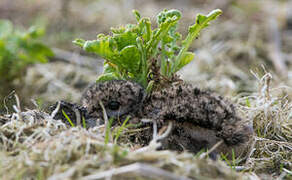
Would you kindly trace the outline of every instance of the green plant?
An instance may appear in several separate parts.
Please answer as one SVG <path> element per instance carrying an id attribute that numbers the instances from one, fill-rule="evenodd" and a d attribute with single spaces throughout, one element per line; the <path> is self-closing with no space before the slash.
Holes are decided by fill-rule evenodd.
<path id="1" fill-rule="evenodd" d="M 124 121 L 120 127 L 118 127 L 116 131 L 113 135 L 114 139 L 114 144 L 117 144 L 117 142 L 121 134 L 125 129 L 127 127 L 127 123 L 130 118 L 130 116 L 127 116 L 127 117 Z"/>
<path id="2" fill-rule="evenodd" d="M 229 161 L 227 157 L 228 153 L 227 155 L 223 154 L 222 153 L 220 157 L 221 159 L 221 160 L 225 161 L 230 168 L 235 171 L 236 170 L 236 166 L 238 166 L 238 159 L 236 159 L 235 153 L 233 149 L 232 148 L 232 152 L 231 156 L 232 154 L 232 159 L 230 160 Z"/>
<path id="3" fill-rule="evenodd" d="M 0 83 L 2 87 L 2 91 L 0 89 L 0 96 L 3 91 L 10 91 L 14 88 L 13 81 L 17 79 L 21 79 L 25 72 L 28 65 L 40 62 L 40 63 L 44 63 L 48 61 L 48 57 L 53 56 L 53 52 L 46 46 L 42 43 L 37 40 L 44 35 L 44 29 L 42 28 L 31 27 L 28 31 L 22 31 L 14 28 L 11 22 L 7 20 L 0 20 Z"/>
<path id="4" fill-rule="evenodd" d="M 63 109 L 62 112 L 62 113 L 69 123 L 70 123 L 71 127 L 75 127 L 75 125 L 70 118 Z"/>
<path id="5" fill-rule="evenodd" d="M 76 39 L 73 43 L 82 47 L 85 51 L 94 53 L 105 59 L 104 68 L 104 73 L 96 80 L 99 81 L 114 79 L 122 79 L 135 81 L 150 89 L 154 85 L 159 86 L 164 82 L 161 80 L 173 81 L 175 73 L 183 67 L 193 60 L 194 54 L 188 50 L 191 44 L 199 35 L 200 31 L 209 25 L 209 22 L 217 18 L 222 12 L 222 11 L 218 9 L 211 12 L 207 15 L 198 14 L 194 25 L 190 26 L 186 37 L 183 41 L 181 34 L 177 32 L 177 26 L 181 16 L 180 10 L 164 10 L 157 15 L 157 21 L 158 27 L 152 30 L 150 19 L 141 16 L 138 11 L 133 11 L 137 21 L 137 24 L 129 24 L 116 28 L 111 28 L 111 35 L 99 34 L 96 40 L 90 40 Z"/>
<path id="6" fill-rule="evenodd" d="M 82 124 L 83 128 L 87 129 L 86 128 L 87 126 L 86 125 L 86 121 L 84 116 L 82 116 Z"/>
<path id="7" fill-rule="evenodd" d="M 110 141 L 111 139 L 111 127 L 113 126 L 111 126 L 113 122 L 114 118 L 110 118 L 106 127 L 104 128 L 106 128 L 105 131 L 105 138 L 104 140 L 105 148 Z"/>

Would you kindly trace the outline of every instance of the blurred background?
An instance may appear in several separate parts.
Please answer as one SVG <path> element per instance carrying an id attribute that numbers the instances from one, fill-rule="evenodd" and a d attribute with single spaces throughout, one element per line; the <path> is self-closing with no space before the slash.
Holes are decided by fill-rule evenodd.
<path id="1" fill-rule="evenodd" d="M 102 59 L 91 54 L 86 53 L 71 43 L 76 37 L 91 40 L 96 39 L 96 35 L 100 33 L 108 34 L 110 28 L 130 23 L 135 23 L 135 19 L 132 13 L 133 8 L 139 11 L 143 17 L 150 17 L 154 25 L 156 15 L 164 9 L 177 9 L 181 11 L 183 16 L 179 25 L 179 31 L 185 36 L 189 25 L 193 25 L 197 13 L 206 14 L 212 10 L 219 8 L 224 13 L 206 29 L 202 32 L 200 37 L 193 43 L 192 48 L 196 55 L 194 61 L 178 73 L 184 80 L 199 87 L 216 91 L 231 98 L 252 93 L 258 90 L 258 81 L 267 72 L 272 72 L 272 86 L 285 87 L 277 93 L 288 93 L 291 99 L 292 75 L 292 10 L 292 1 L 285 0 L 173 0 L 48 0 L 0 0 L 0 19 L 6 19 L 12 22 L 15 28 L 26 30 L 32 26 L 43 27 L 46 32 L 41 41 L 53 50 L 55 57 L 50 57 L 48 63 L 29 65 L 21 77 L 11 82 L 13 86 L 6 86 L 5 82 L 0 85 L 3 89 L 0 96 L 1 102 L 8 103 L 14 99 L 10 97 L 13 90 L 19 95 L 21 103 L 31 108 L 35 105 L 41 107 L 61 99 L 78 102 L 84 89 L 97 78 L 102 71 Z"/>

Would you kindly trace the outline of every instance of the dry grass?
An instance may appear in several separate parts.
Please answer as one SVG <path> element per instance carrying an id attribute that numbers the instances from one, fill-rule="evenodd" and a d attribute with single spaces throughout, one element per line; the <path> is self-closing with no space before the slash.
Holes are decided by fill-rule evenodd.
<path id="1" fill-rule="evenodd" d="M 156 151 L 155 148 L 160 145 L 154 141 L 148 146 L 142 148 L 124 139 L 128 132 L 134 133 L 133 129 L 124 128 L 121 137 L 115 144 L 114 137 L 114 129 L 109 130 L 112 134 L 108 144 L 105 135 L 106 128 L 102 126 L 87 130 L 80 127 L 68 128 L 60 121 L 52 119 L 50 115 L 38 110 L 32 110 L 20 111 L 19 105 L 13 106 L 16 112 L 12 114 L 1 116 L 0 137 L 0 178 L 5 179 L 98 179 L 109 177 L 116 179 L 158 179 L 162 177 L 166 179 L 178 179 L 182 178 L 189 179 L 237 179 L 278 178 L 290 179 L 292 175 L 292 123 L 291 118 L 292 104 L 284 94 L 279 92 L 282 88 L 271 88 L 271 74 L 267 73 L 262 77 L 258 77 L 259 91 L 251 95 L 237 98 L 238 108 L 254 126 L 255 135 L 246 157 L 240 157 L 247 160 L 234 159 L 229 161 L 218 160 L 215 162 L 202 156 L 195 156 L 186 152 L 179 154 L 168 151 Z"/>
<path id="2" fill-rule="evenodd" d="M 240 174 L 235 172 L 227 167 L 222 161 L 214 162 L 208 159 L 201 159 L 188 153 L 177 154 L 169 151 L 155 151 L 156 143 L 152 143 L 150 146 L 139 149 L 133 148 L 131 144 L 118 145 L 111 142 L 105 144 L 104 132 L 105 128 L 103 126 L 97 127 L 88 131 L 80 127 L 67 129 L 62 122 L 54 120 L 47 114 L 34 110 L 30 110 L 25 112 L 15 113 L 11 119 L 3 119 L 0 132 L 1 150 L 0 177 L 4 179 L 21 179 L 25 178 L 42 179 L 93 179 L 112 176 L 119 179 L 136 178 L 144 176 L 144 179 L 164 177 L 167 179 L 171 176 L 175 179 L 185 177 L 185 179 L 190 178 L 202 177 L 211 178 L 219 177 L 225 179 L 230 179 L 239 178 Z M 119 171 L 122 167 L 127 170 Z"/>
<path id="3" fill-rule="evenodd" d="M 289 176 L 291 179 L 292 159 L 292 118 L 291 120 L 292 105 L 286 93 L 279 93 L 282 91 L 290 91 L 292 90 L 286 87 L 278 88 L 271 88 L 272 75 L 268 73 L 261 78 L 256 75 L 259 85 L 259 92 L 239 99 L 237 101 L 241 104 L 240 109 L 245 113 L 248 118 L 252 120 L 255 134 L 253 143 L 251 146 L 250 152 L 247 158 L 247 164 L 254 172 L 261 173 L 266 173 L 282 177 Z"/>
<path id="4" fill-rule="evenodd" d="M 72 1 L 69 17 L 77 17 L 83 27 L 74 27 L 76 18 L 72 21 L 58 20 L 59 8 L 54 9 L 55 12 L 39 11 L 38 8 L 47 6 L 30 7 L 24 6 L 23 11 L 26 16 L 18 16 L 14 21 L 25 23 L 17 18 L 27 19 L 32 9 L 49 17 L 49 23 L 53 19 L 57 19 L 53 25 L 58 24 L 66 27 L 68 32 L 73 33 L 68 35 L 59 32 L 59 26 L 49 26 L 49 33 L 55 34 L 50 39 L 51 44 L 61 47 L 66 43 L 66 48 L 72 49 L 68 44 L 74 37 L 93 38 L 97 32 L 107 31 L 110 26 L 126 23 L 133 20 L 130 16 L 130 10 L 136 8 L 141 11 L 143 15 L 152 17 L 163 8 L 175 8 L 180 7 L 184 16 L 183 23 L 190 24 L 196 12 L 207 12 L 211 9 L 222 8 L 224 12 L 223 16 L 213 25 L 208 28 L 196 42 L 194 48 L 197 57 L 192 64 L 180 72 L 184 80 L 203 88 L 211 89 L 233 100 L 238 106 L 238 110 L 244 119 L 253 125 L 254 131 L 254 141 L 250 145 L 246 156 L 229 161 L 219 160 L 215 162 L 201 156 L 195 156 L 186 152 L 179 154 L 168 151 L 154 151 L 158 144 L 154 142 L 149 146 L 142 148 L 128 141 L 126 135 L 139 133 L 139 130 L 126 128 L 116 143 L 112 137 L 106 144 L 104 126 L 97 127 L 88 131 L 80 127 L 68 128 L 60 121 L 52 119 L 49 114 L 38 110 L 25 110 L 15 103 L 14 111 L 5 115 L 0 115 L 0 179 L 103 179 L 107 178 L 118 179 L 220 179 L 292 179 L 292 88 L 291 54 L 292 42 L 290 36 L 292 30 L 285 26 L 286 17 L 284 5 L 289 1 L 266 1 L 236 0 L 231 6 L 229 0 L 219 1 L 227 4 L 208 1 L 209 4 L 188 2 L 185 6 L 181 1 L 157 1 L 153 0 L 146 3 L 135 2 L 133 6 L 127 6 L 128 1 L 121 1 L 117 4 L 109 2 L 92 3 L 96 6 L 78 1 Z M 55 88 L 67 78 L 70 82 L 66 84 L 64 93 L 59 86 L 64 98 L 70 92 L 76 102 L 80 94 L 77 90 L 71 91 L 71 87 L 75 86 L 73 79 L 79 82 L 79 78 L 87 75 L 94 78 L 94 72 L 89 72 L 79 67 L 70 67 L 62 64 L 59 68 L 45 67 L 48 65 L 38 65 L 30 69 L 26 81 L 26 87 L 37 84 L 35 98 L 41 94 L 44 100 L 48 99 L 54 101 L 60 99 Z M 270 53 L 275 51 L 268 45 L 273 42 L 268 26 L 270 18 L 277 18 L 282 38 L 282 54 L 287 67 L 287 77 L 282 77 L 273 63 Z M 56 77 L 48 78 L 47 74 L 39 71 L 45 68 Z M 116 11 L 105 8 L 94 9 L 97 5 L 101 7 L 110 7 L 112 3 Z M 73 72 L 79 72 L 71 79 L 66 76 Z M 21 9 L 16 3 L 10 5 L 12 9 Z M 47 86 L 54 90 L 48 93 L 48 88 L 41 89 Z M 55 5 L 46 1 L 39 1 L 45 4 Z M 84 82 L 94 81 L 91 79 Z"/>

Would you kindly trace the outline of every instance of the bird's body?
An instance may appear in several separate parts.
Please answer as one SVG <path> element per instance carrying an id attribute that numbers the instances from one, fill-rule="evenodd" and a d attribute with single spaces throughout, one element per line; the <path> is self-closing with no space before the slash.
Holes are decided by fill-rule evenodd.
<path id="1" fill-rule="evenodd" d="M 233 148 L 236 155 L 241 154 L 245 148 L 247 143 L 250 139 L 252 132 L 252 127 L 245 124 L 245 122 L 238 115 L 233 104 L 215 93 L 208 91 L 204 91 L 187 84 L 182 83 L 159 91 L 153 92 L 146 101 L 144 107 L 145 116 L 149 116 L 158 122 L 158 127 L 161 127 L 171 121 L 174 125 L 170 134 L 166 139 L 162 140 L 162 149 L 185 150 L 195 153 L 199 152 L 202 149 L 209 149 L 222 140 L 223 142 L 214 152 L 215 154 L 220 153 L 231 155 Z"/>

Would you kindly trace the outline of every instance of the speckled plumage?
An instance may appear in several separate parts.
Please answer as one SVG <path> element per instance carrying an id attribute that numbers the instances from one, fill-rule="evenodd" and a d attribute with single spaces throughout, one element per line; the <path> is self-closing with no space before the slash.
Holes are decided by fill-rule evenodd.
<path id="1" fill-rule="evenodd" d="M 245 141 L 241 138 L 235 141 L 232 137 L 233 136 L 238 125 L 242 123 L 242 119 L 236 113 L 234 105 L 227 100 L 223 98 L 223 97 L 209 91 L 203 91 L 190 85 L 184 84 L 179 84 L 159 91 L 153 92 L 146 101 L 144 106 L 145 110 L 145 116 L 149 115 L 153 118 L 160 122 L 163 122 L 169 120 L 174 120 L 179 123 L 184 122 L 188 122 L 195 125 L 212 130 L 216 131 L 218 136 L 226 139 L 226 142 L 230 144 L 236 144 L 236 141 Z M 231 126 L 235 128 L 234 130 L 230 130 Z"/>
<path id="2" fill-rule="evenodd" d="M 149 116 L 158 122 L 159 127 L 164 126 L 167 122 L 172 121 L 174 125 L 173 129 L 168 138 L 162 140 L 162 149 L 184 150 L 188 150 L 195 153 L 200 151 L 201 148 L 209 149 L 222 139 L 225 142 L 214 152 L 217 153 L 222 152 L 231 155 L 231 150 L 234 149 L 237 155 L 243 151 L 252 133 L 252 127 L 246 125 L 240 117 L 236 113 L 234 105 L 222 97 L 209 91 L 204 91 L 186 84 L 182 83 L 159 91 L 153 92 L 144 103 L 144 108 L 145 116 Z"/>
<path id="3" fill-rule="evenodd" d="M 113 117 L 116 118 L 124 118 L 130 114 L 133 118 L 139 109 L 140 111 L 145 95 L 144 89 L 138 84 L 130 81 L 116 80 L 108 81 L 101 83 L 95 83 L 88 87 L 84 93 L 82 97 L 82 104 L 87 110 L 89 115 L 102 118 L 103 111 L 100 105 L 100 101 L 104 107 L 109 118 Z"/>
<path id="4" fill-rule="evenodd" d="M 156 120 L 159 129 L 171 122 L 174 124 L 171 132 L 167 138 L 161 140 L 162 145 L 160 149 L 169 149 L 179 151 L 187 150 L 193 153 L 197 153 L 202 149 L 209 149 L 223 139 L 223 143 L 212 153 L 215 155 L 219 153 L 231 154 L 233 148 L 236 155 L 242 153 L 246 147 L 252 134 L 252 127 L 244 124 L 244 121 L 237 114 L 234 105 L 227 100 L 215 93 L 208 91 L 201 90 L 190 85 L 182 83 L 171 86 L 162 90 L 153 92 L 146 96 L 145 91 L 139 84 L 130 81 L 116 80 L 90 85 L 84 93 L 82 97 L 82 103 L 87 112 L 87 117 L 91 117 L 90 124 L 93 125 L 92 120 L 103 118 L 103 111 L 100 105 L 100 101 L 104 105 L 106 113 L 109 118 L 113 117 L 118 120 L 122 121 L 129 115 L 132 117 L 130 123 L 139 123 L 140 118 L 146 118 Z M 148 130 L 144 132 L 141 136 L 145 137 L 142 144 L 149 142 L 151 139 L 152 132 Z M 95 124 L 102 124 L 102 121 Z"/>

